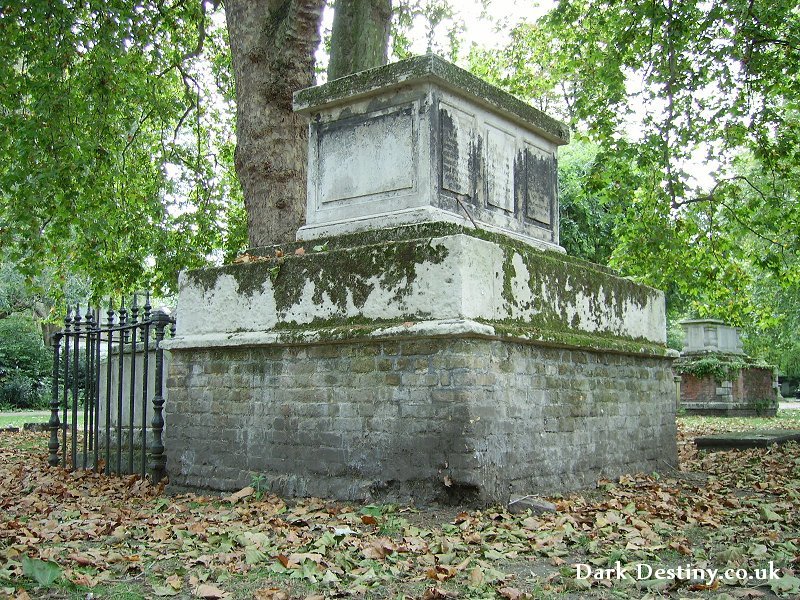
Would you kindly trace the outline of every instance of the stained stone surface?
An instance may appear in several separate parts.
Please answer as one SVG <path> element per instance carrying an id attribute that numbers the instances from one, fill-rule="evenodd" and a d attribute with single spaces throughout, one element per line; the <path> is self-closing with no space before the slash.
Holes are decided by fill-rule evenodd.
<path id="1" fill-rule="evenodd" d="M 383 232 L 389 239 L 377 243 L 377 236 L 357 237 L 340 246 L 334 237 L 317 246 L 326 250 L 314 252 L 311 244 L 303 255 L 294 255 L 293 246 L 283 246 L 285 256 L 278 262 L 257 262 L 182 273 L 180 284 L 180 318 L 175 339 L 168 342 L 169 348 L 196 347 L 208 344 L 230 346 L 318 340 L 324 330 L 333 329 L 343 336 L 424 335 L 454 335 L 460 333 L 494 336 L 502 330 L 524 338 L 561 345 L 666 354 L 664 293 L 617 276 L 599 266 L 553 252 L 541 251 L 503 236 L 475 236 L 471 230 L 442 224 L 403 228 Z"/>
<path id="2" fill-rule="evenodd" d="M 699 319 L 695 320 L 685 320 L 680 323 L 684 329 L 685 339 L 682 354 L 719 353 L 744 355 L 743 346 L 739 334 L 739 329 L 725 324 L 723 321 L 715 319 Z"/>
<path id="3" fill-rule="evenodd" d="M 438 57 L 429 54 L 357 74 L 295 93 L 295 109 L 310 116 L 308 195 L 306 224 L 298 233 L 299 240 L 407 224 L 442 221 L 504 233 L 538 247 L 559 250 L 557 179 L 557 147 L 569 141 L 566 126 Z"/>
<path id="4" fill-rule="evenodd" d="M 276 493 L 358 500 L 505 504 L 513 497 L 593 486 L 598 478 L 673 468 L 677 462 L 673 353 L 666 346 L 664 293 L 620 277 L 608 269 L 564 255 L 558 239 L 557 148 L 569 140 L 566 126 L 439 58 L 429 55 L 352 75 L 295 94 L 295 109 L 310 116 L 307 221 L 293 244 L 250 250 L 259 260 L 181 274 L 177 334 L 162 344 L 169 351 L 167 469 L 172 485 L 237 490 L 259 476 Z"/>
<path id="5" fill-rule="evenodd" d="M 758 430 L 756 431 L 723 433 L 695 438 L 695 443 L 698 448 L 709 450 L 724 450 L 768 447 L 774 444 L 780 445 L 794 441 L 800 441 L 800 430 Z"/>

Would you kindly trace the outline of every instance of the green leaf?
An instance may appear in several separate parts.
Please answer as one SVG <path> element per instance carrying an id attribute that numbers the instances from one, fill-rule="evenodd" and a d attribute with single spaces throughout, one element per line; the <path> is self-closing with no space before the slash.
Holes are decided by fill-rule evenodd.
<path id="1" fill-rule="evenodd" d="M 359 513 L 362 515 L 367 515 L 376 517 L 383 515 L 383 510 L 381 506 L 373 505 L 367 505 L 360 509 Z"/>
<path id="2" fill-rule="evenodd" d="M 785 596 L 790 597 L 800 593 L 800 578 L 790 575 L 785 575 L 770 582 L 770 589 L 779 596 Z"/>
<path id="3" fill-rule="evenodd" d="M 22 558 L 23 573 L 25 576 L 34 580 L 41 586 L 48 587 L 61 577 L 62 571 L 57 563 L 50 561 L 44 561 L 37 559 L 33 559 L 26 556 Z"/>
<path id="4" fill-rule="evenodd" d="M 167 585 L 163 585 L 153 584 L 153 592 L 155 596 L 162 597 L 175 596 L 179 594 L 180 590 L 176 589 L 171 586 Z"/>
<path id="5" fill-rule="evenodd" d="M 759 509 L 759 513 L 763 520 L 770 522 L 779 522 L 783 520 L 783 519 L 780 515 L 773 511 L 770 505 L 762 505 Z"/>
<path id="6" fill-rule="evenodd" d="M 255 546 L 247 546 L 245 549 L 245 560 L 248 565 L 253 565 L 266 560 L 266 555 L 262 552 Z"/>

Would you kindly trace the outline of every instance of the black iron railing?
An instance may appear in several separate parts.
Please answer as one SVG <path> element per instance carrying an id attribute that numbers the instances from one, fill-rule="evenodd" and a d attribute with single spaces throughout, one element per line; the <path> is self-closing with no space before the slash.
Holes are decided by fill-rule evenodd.
<path id="1" fill-rule="evenodd" d="M 136 294 L 127 309 L 123 301 L 116 313 L 110 303 L 102 324 L 99 309 L 89 309 L 82 315 L 79 307 L 69 311 L 64 323 L 64 329 L 53 336 L 54 354 L 48 464 L 75 469 L 103 469 L 105 473 L 150 475 L 152 481 L 158 483 L 166 472 L 163 440 L 164 358 L 161 342 L 167 333 L 174 334 L 175 319 L 163 310 L 152 310 L 149 294 L 140 308 Z"/>

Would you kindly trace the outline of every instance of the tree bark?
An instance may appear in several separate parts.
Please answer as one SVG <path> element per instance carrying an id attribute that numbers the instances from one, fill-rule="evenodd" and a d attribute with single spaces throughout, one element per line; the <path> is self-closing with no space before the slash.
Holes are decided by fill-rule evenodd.
<path id="1" fill-rule="evenodd" d="M 386 64 L 392 9 L 391 0 L 337 0 L 334 15 L 330 57 L 328 69 L 328 80 L 334 79 L 364 70 Z"/>
<path id="2" fill-rule="evenodd" d="M 292 107 L 292 95 L 294 91 L 314 85 L 314 54 L 319 42 L 319 25 L 325 0 L 225 0 L 225 10 L 230 43 L 237 104 L 237 142 L 235 154 L 235 167 L 243 189 L 247 215 L 249 243 L 251 247 L 285 243 L 294 240 L 297 229 L 304 223 L 306 194 L 307 118 L 294 114 Z"/>

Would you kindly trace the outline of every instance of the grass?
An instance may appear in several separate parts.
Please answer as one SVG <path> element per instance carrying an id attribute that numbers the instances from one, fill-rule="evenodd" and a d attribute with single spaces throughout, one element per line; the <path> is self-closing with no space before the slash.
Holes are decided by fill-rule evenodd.
<path id="1" fill-rule="evenodd" d="M 48 423 L 51 414 L 49 410 L 40 410 L 36 411 L 22 411 L 0 412 L 0 429 L 12 427 L 22 429 L 25 423 Z M 83 424 L 83 416 L 82 409 L 79 409 L 78 422 L 80 428 Z M 60 413 L 60 419 L 63 419 L 63 415 Z"/>
<path id="2" fill-rule="evenodd" d="M 16 427 L 21 429 L 25 423 L 36 422 L 47 422 L 50 417 L 50 411 L 16 411 L 14 412 L 6 412 L 0 413 L 0 429 L 11 427 Z"/>
<path id="3" fill-rule="evenodd" d="M 775 417 L 714 417 L 680 416 L 678 421 L 684 424 L 686 428 L 697 431 L 707 430 L 732 431 L 746 431 L 758 429 L 800 429 L 800 410 L 791 410 L 781 409 Z"/>

